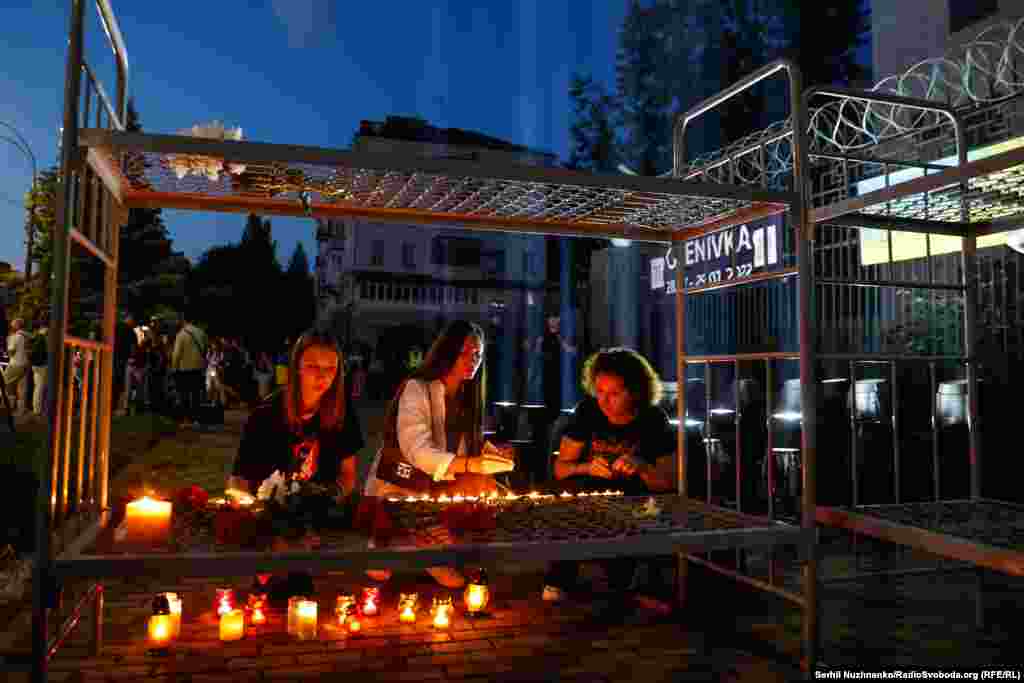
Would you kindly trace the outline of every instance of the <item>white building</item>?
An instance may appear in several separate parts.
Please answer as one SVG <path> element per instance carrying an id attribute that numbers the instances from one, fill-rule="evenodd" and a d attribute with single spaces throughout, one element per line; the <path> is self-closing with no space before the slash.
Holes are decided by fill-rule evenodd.
<path id="1" fill-rule="evenodd" d="M 320 320 L 327 320 L 346 343 L 368 346 L 386 359 L 411 347 L 425 348 L 445 323 L 458 317 L 481 323 L 489 335 L 490 354 L 496 354 L 490 372 L 505 375 L 494 380 L 496 388 L 513 384 L 509 374 L 519 361 L 516 340 L 541 333 L 548 288 L 545 237 L 537 235 L 469 231 L 450 226 L 403 225 L 348 218 L 318 222 L 317 288 Z M 363 121 L 353 151 L 410 155 L 429 158 L 452 157 L 495 164 L 554 165 L 555 155 L 531 150 L 473 132 L 436 129 L 422 120 L 391 116 L 384 122 Z"/>

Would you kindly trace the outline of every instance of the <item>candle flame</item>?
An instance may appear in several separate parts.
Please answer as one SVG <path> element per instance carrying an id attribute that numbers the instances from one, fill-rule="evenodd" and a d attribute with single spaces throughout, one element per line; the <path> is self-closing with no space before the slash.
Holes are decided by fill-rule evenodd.
<path id="1" fill-rule="evenodd" d="M 388 501 L 393 503 L 402 501 L 401 500 L 401 499 L 397 497 L 390 497 L 389 496 Z"/>
<path id="2" fill-rule="evenodd" d="M 266 618 L 263 610 L 257 607 L 253 609 L 252 614 L 251 620 L 253 624 L 261 625 L 266 623 Z"/>
<path id="3" fill-rule="evenodd" d="M 531 491 L 528 495 L 527 497 L 531 499 L 536 499 L 541 497 L 541 493 L 540 495 L 537 491 Z"/>
<path id="4" fill-rule="evenodd" d="M 431 496 L 430 498 L 429 494 L 424 493 L 420 498 L 421 501 L 430 502 L 432 501 Z"/>
<path id="5" fill-rule="evenodd" d="M 451 499 L 445 494 L 442 494 L 437 497 L 437 502 L 444 503 L 450 502 Z"/>
<path id="6" fill-rule="evenodd" d="M 572 498 L 572 494 L 566 491 L 564 491 L 559 495 L 563 498 Z"/>
<path id="7" fill-rule="evenodd" d="M 407 502 L 415 502 L 418 500 L 413 496 L 409 496 L 404 500 Z"/>
<path id="8" fill-rule="evenodd" d="M 464 498 L 461 493 L 456 493 L 452 499 L 452 502 L 458 503 L 464 501 Z"/>
<path id="9" fill-rule="evenodd" d="M 349 631 L 354 633 L 361 631 L 361 624 L 357 619 L 353 618 L 349 622 Z"/>
<path id="10" fill-rule="evenodd" d="M 317 615 L 317 603 L 310 601 L 300 601 L 297 606 L 297 615 L 305 619 L 315 619 Z"/>

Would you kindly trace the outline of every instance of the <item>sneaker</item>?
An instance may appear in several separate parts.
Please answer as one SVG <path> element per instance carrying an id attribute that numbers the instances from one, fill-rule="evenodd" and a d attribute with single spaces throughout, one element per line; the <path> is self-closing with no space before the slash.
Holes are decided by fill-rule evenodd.
<path id="1" fill-rule="evenodd" d="M 550 585 L 544 585 L 542 593 L 542 599 L 544 602 L 559 603 L 565 600 L 567 596 L 564 590 L 558 587 Z"/>

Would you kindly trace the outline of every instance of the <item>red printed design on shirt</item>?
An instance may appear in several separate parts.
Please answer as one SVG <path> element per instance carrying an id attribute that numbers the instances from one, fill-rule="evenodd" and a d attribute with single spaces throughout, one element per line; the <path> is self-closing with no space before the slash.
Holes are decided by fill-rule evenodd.
<path id="1" fill-rule="evenodd" d="M 297 462 L 296 473 L 295 477 L 300 480 L 307 481 L 316 473 L 318 460 L 319 442 L 316 440 L 298 442 L 293 448 L 293 452 Z"/>

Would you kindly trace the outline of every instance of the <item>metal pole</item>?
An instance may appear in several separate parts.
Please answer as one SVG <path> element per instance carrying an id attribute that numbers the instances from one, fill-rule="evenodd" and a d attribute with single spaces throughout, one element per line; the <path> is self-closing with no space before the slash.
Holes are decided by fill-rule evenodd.
<path id="1" fill-rule="evenodd" d="M 858 428 L 856 410 L 856 386 L 857 378 L 855 361 L 850 361 L 850 375 L 849 416 L 851 435 L 851 506 L 856 507 L 859 503 L 859 466 L 858 459 L 859 453 Z"/>
<path id="2" fill-rule="evenodd" d="M 806 101 L 802 96 L 802 78 L 799 68 L 794 65 L 789 70 L 790 77 L 791 115 L 793 122 L 793 179 L 799 202 L 793 211 L 798 250 L 800 329 L 800 367 L 803 422 L 802 437 L 803 465 L 802 526 L 809 538 L 805 546 L 806 553 L 803 576 L 805 600 L 803 627 L 803 642 L 806 661 L 805 673 L 810 677 L 816 668 L 819 638 L 819 608 L 817 596 L 817 566 L 816 525 L 817 487 L 817 419 L 816 336 L 813 325 L 814 295 L 813 243 L 814 225 L 809 223 L 807 188 L 808 177 Z"/>
<path id="3" fill-rule="evenodd" d="M 67 245 L 74 198 L 72 168 L 78 157 L 78 111 L 82 57 L 83 0 L 72 0 L 64 99 L 64 122 L 61 152 L 61 195 L 57 204 L 57 220 L 53 236 L 53 267 L 51 291 L 51 311 L 49 331 L 48 403 L 48 466 L 40 478 L 36 517 L 36 548 L 33 575 L 32 663 L 31 680 L 35 683 L 44 683 L 47 676 L 47 640 L 48 624 L 47 603 L 51 592 L 50 551 L 51 498 L 55 481 L 47 475 L 55 462 L 59 445 L 61 417 L 58 413 L 62 389 L 59 380 L 63 374 L 67 282 L 68 276 Z"/>
<path id="4" fill-rule="evenodd" d="M 972 501 L 981 497 L 982 458 L 980 436 L 980 417 L 978 411 L 978 361 L 976 357 L 977 349 L 977 309 L 978 297 L 976 271 L 977 265 L 976 230 L 970 223 L 969 182 L 962 178 L 960 183 L 961 201 L 961 221 L 967 226 L 967 233 L 962 241 L 962 272 L 964 292 L 964 353 L 967 359 L 966 366 L 970 467 L 970 493 Z M 954 123 L 957 137 L 958 153 L 958 162 L 961 167 L 968 161 L 962 121 L 956 116 Z"/>
<path id="5" fill-rule="evenodd" d="M 933 360 L 929 365 L 930 372 L 931 402 L 932 449 L 933 471 L 933 496 L 935 501 L 940 500 L 940 463 L 939 440 L 939 430 L 937 408 L 938 397 L 937 394 L 937 373 L 936 364 Z"/>
<path id="6" fill-rule="evenodd" d="M 686 355 L 685 346 L 686 324 L 685 316 L 686 312 L 684 290 L 684 258 L 683 249 L 679 245 L 676 260 L 675 276 L 676 294 L 676 358 L 677 380 L 677 417 L 678 421 L 677 438 L 677 489 L 681 498 L 686 501 L 688 494 L 686 440 Z M 677 552 L 677 602 L 680 608 L 686 607 L 688 599 L 688 586 L 689 564 L 685 552 Z"/>
<path id="7" fill-rule="evenodd" d="M 900 442 L 898 414 L 899 397 L 898 386 L 897 365 L 894 361 L 891 365 L 891 409 L 892 439 L 894 470 L 893 482 L 894 490 L 894 499 L 896 504 L 901 503 L 901 475 L 900 471 L 901 465 Z"/>

